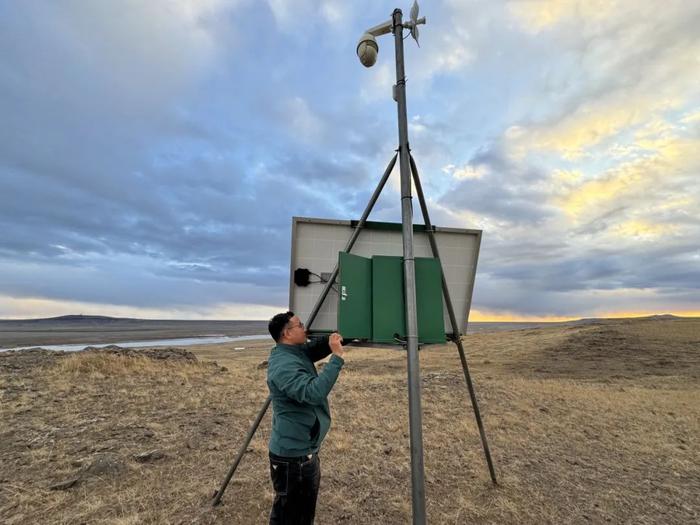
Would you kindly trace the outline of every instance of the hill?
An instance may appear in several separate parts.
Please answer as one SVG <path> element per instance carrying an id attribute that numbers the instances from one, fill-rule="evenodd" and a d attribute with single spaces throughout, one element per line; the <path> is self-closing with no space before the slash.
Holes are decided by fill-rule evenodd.
<path id="1" fill-rule="evenodd" d="M 98 322 L 102 323 L 104 322 L 127 321 L 138 321 L 138 319 L 126 318 L 117 318 L 108 316 L 73 314 L 54 317 L 18 320 L 17 322 L 30 323 L 50 323 L 73 322 Z"/>

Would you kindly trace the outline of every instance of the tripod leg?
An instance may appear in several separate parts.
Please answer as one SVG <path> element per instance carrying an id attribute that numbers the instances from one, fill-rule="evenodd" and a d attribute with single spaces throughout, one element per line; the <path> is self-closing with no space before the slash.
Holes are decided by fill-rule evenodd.
<path id="1" fill-rule="evenodd" d="M 461 361 L 473 408 L 479 431 L 486 459 L 493 484 L 497 484 L 496 476 L 484 427 L 480 413 L 475 391 L 470 375 L 462 343 L 461 337 L 456 337 L 455 342 L 458 348 Z"/>
<path id="2" fill-rule="evenodd" d="M 269 395 L 259 412 L 245 439 L 243 444 L 240 449 L 236 458 L 230 468 L 220 488 L 214 497 L 214 500 L 211 506 L 215 506 L 219 504 L 225 490 L 248 447 L 264 415 L 268 409 L 272 398 Z"/>
<path id="3" fill-rule="evenodd" d="M 469 371 L 461 338 L 459 329 L 449 293 L 446 280 L 442 271 L 442 285 L 445 302 L 453 331 L 454 341 L 457 346 L 465 378 L 478 427 L 484 451 L 490 474 L 493 483 L 497 485 L 497 481 L 489 447 L 482 420 L 475 392 Z M 415 162 L 412 156 L 410 156 L 410 163 L 417 195 L 418 196 L 429 240 L 434 257 L 440 260 L 439 252 L 430 220 L 427 207 Z"/>
<path id="4" fill-rule="evenodd" d="M 244 454 L 271 402 L 271 398 L 269 395 L 264 404 L 260 410 L 244 441 L 244 443 L 232 465 L 221 487 L 215 496 L 212 506 L 219 505 L 222 496 L 228 484 L 232 478 Z M 395 165 L 398 155 L 396 153 L 389 163 L 376 189 L 366 207 L 360 220 L 346 246 L 345 251 L 349 252 L 352 248 L 371 211 L 386 183 Z M 337 263 L 331 276 L 328 280 L 311 313 L 307 321 L 307 327 L 310 327 L 318 313 L 319 310 L 337 276 L 339 269 Z"/>

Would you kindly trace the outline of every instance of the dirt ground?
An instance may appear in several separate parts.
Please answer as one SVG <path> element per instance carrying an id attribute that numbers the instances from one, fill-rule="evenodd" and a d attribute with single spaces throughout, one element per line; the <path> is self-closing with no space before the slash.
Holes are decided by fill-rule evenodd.
<path id="1" fill-rule="evenodd" d="M 438 524 L 515 524 L 572 523 L 687 524 L 700 522 L 700 319 L 614 320 L 586 324 L 467 335 L 464 340 L 499 483 L 491 484 L 455 345 L 425 347 L 420 353 L 428 522 Z M 181 349 L 88 351 L 66 354 L 35 350 L 0 353 L 0 522 L 6 524 L 266 523 L 272 498 L 266 453 L 271 417 L 266 415 L 220 505 L 213 510 L 209 504 L 266 396 L 265 361 L 271 344 L 261 341 L 234 352 L 232 344 L 191 347 L 194 354 Z M 334 422 L 321 452 L 322 478 L 317 515 L 318 524 L 406 524 L 412 521 L 405 351 L 352 348 L 331 399 Z"/>

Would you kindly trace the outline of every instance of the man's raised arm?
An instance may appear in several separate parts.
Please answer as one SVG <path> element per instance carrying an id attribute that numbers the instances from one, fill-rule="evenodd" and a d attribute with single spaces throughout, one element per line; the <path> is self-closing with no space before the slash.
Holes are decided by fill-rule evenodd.
<path id="1" fill-rule="evenodd" d="M 301 346 L 304 351 L 313 363 L 326 357 L 331 354 L 331 349 L 329 345 L 329 336 L 323 336 L 319 338 L 312 339 L 307 343 Z"/>
<path id="2" fill-rule="evenodd" d="M 302 346 L 303 350 L 313 362 L 323 359 L 332 353 L 337 353 L 341 358 L 344 353 L 342 347 L 343 338 L 339 333 L 335 332 L 328 336 L 324 336 L 310 341 Z M 336 348 L 335 352 L 333 349 L 334 345 Z"/>

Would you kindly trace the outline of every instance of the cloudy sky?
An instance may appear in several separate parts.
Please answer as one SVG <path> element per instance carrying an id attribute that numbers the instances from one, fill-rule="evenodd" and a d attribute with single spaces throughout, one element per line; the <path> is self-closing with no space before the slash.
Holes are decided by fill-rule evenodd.
<path id="1" fill-rule="evenodd" d="M 262 319 L 287 306 L 291 216 L 357 219 L 397 145 L 396 110 L 390 94 L 394 80 L 393 41 L 381 37 L 378 63 L 370 70 L 359 65 L 354 49 L 362 31 L 389 18 L 395 6 L 409 12 L 411 4 L 373 0 L 117 0 L 0 1 L 0 318 L 40 317 L 76 313 L 159 318 Z M 405 40 L 410 140 L 436 225 L 484 230 L 471 319 L 551 319 L 672 312 L 683 316 L 700 314 L 700 2 L 639 0 L 480 0 L 423 0 L 420 48 Z M 399 222 L 398 168 L 371 218 Z"/>

